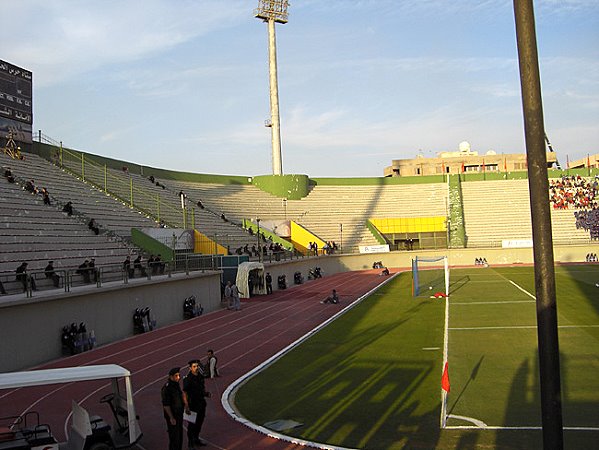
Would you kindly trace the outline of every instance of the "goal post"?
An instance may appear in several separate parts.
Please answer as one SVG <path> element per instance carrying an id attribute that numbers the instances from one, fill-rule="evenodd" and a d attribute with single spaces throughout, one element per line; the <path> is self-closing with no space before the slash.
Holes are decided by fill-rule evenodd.
<path id="1" fill-rule="evenodd" d="M 412 292 L 414 297 L 423 296 L 428 296 L 437 292 L 443 292 L 447 297 L 449 294 L 449 268 L 447 256 L 431 257 L 417 257 L 412 260 Z"/>

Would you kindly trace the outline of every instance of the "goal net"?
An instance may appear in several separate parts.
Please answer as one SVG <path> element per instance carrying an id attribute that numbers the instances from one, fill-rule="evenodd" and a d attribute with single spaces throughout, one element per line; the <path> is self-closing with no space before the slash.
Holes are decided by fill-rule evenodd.
<path id="1" fill-rule="evenodd" d="M 449 295 L 449 269 L 447 256 L 441 256 L 439 257 L 431 257 L 427 258 L 417 257 L 412 260 L 412 291 L 414 297 L 421 296 L 429 296 L 439 292 Z"/>

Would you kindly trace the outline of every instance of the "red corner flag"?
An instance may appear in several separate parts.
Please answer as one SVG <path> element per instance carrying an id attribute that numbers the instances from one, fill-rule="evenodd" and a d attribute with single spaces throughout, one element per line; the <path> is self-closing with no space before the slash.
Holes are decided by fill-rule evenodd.
<path id="1" fill-rule="evenodd" d="M 450 381 L 448 371 L 448 362 L 446 362 L 445 365 L 444 370 L 442 375 L 441 384 L 442 389 L 448 393 L 450 392 Z"/>

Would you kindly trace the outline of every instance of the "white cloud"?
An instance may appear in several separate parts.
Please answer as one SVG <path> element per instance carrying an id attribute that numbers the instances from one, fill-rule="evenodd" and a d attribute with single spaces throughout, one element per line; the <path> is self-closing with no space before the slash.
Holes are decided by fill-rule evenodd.
<path id="1" fill-rule="evenodd" d="M 92 70 L 113 64 L 136 60 L 163 52 L 197 37 L 219 29 L 229 27 L 249 17 L 247 5 L 240 0 L 223 2 L 216 0 L 194 1 L 150 0 L 106 0 L 94 2 L 85 2 L 69 0 L 54 0 L 50 2 L 35 0 L 20 0 L 15 12 L 6 1 L 0 7 L 0 15 L 17 19 L 3 21 L 0 36 L 7 53 L 4 57 L 17 65 L 22 61 L 32 61 L 28 68 L 34 71 L 34 79 L 38 87 L 54 84 Z"/>

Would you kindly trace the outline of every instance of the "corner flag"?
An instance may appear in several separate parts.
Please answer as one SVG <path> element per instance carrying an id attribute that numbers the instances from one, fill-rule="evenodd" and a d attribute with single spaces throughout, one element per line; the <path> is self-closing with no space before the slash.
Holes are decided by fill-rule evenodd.
<path id="1" fill-rule="evenodd" d="M 442 376 L 441 382 L 441 386 L 444 391 L 448 393 L 450 392 L 450 381 L 448 371 L 448 362 L 446 362 Z"/>

